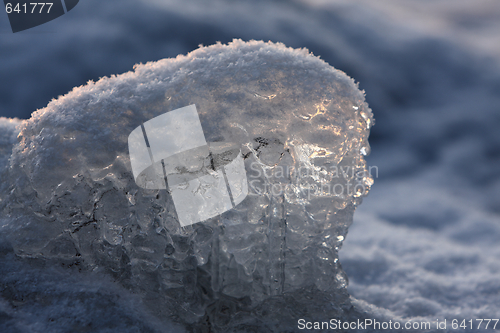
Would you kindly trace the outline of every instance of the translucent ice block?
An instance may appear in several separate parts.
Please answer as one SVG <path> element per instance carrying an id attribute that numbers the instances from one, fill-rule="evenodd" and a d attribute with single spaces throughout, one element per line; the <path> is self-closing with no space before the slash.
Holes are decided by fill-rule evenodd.
<path id="1" fill-rule="evenodd" d="M 229 44 L 203 47 L 187 55 L 136 66 L 135 71 L 89 83 L 50 103 L 22 125 L 19 143 L 14 146 L 8 180 L 1 193 L 2 214 L 9 217 L 11 237 L 17 255 L 79 264 L 86 269 L 108 272 L 118 281 L 139 294 L 155 316 L 171 318 L 192 328 L 209 326 L 212 331 L 281 331 L 294 328 L 298 318 L 324 319 L 344 316 L 348 310 L 347 278 L 338 261 L 338 254 L 356 207 L 368 192 L 374 180 L 368 174 L 364 155 L 369 152 L 368 137 L 374 118 L 354 80 L 303 49 L 295 51 L 280 44 L 235 41 Z M 158 139 L 165 137 L 163 131 L 173 131 L 167 115 L 160 127 L 147 121 L 189 105 L 196 105 L 205 140 L 215 151 L 226 144 L 237 145 L 229 164 L 223 161 L 232 149 L 211 155 L 212 170 L 222 174 L 206 182 L 206 191 L 196 192 L 196 205 L 186 196 L 183 213 L 203 216 L 195 207 L 213 208 L 212 218 L 182 227 L 174 200 L 177 195 L 193 193 L 184 183 L 167 180 L 164 188 L 146 189 L 138 185 L 133 176 L 128 137 L 134 132 L 138 139 L 132 150 L 147 160 L 151 156 L 144 149 L 150 147 L 152 155 L 166 160 L 165 152 L 151 147 L 166 147 L 163 142 L 142 142 L 142 123 L 146 131 L 159 131 Z M 245 166 L 245 182 L 234 181 L 227 174 L 235 174 Z M 191 137 L 189 129 L 184 129 L 185 137 L 170 136 L 171 142 Z M 224 189 L 231 193 L 232 203 L 218 196 Z M 205 144 L 200 135 L 195 146 L 185 143 L 189 149 Z M 199 178 L 192 188 L 198 190 L 204 179 Z M 186 177 L 190 165 L 176 175 Z M 150 165 L 137 162 L 136 167 L 145 169 Z"/>

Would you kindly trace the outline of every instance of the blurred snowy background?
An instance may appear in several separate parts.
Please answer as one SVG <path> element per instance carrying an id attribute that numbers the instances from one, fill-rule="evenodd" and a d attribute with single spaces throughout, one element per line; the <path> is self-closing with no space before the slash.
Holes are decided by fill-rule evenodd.
<path id="1" fill-rule="evenodd" d="M 212 0 L 130 0 L 112 1 L 82 0 L 71 12 L 47 24 L 16 34 L 11 33 L 6 14 L 0 14 L 0 117 L 28 118 L 34 110 L 45 107 L 49 101 L 88 81 L 131 70 L 134 64 L 185 54 L 201 44 L 226 43 L 234 38 L 272 40 L 293 47 L 304 47 L 355 79 L 365 91 L 376 120 L 370 139 L 372 154 L 366 160 L 379 170 L 371 193 L 355 214 L 354 222 L 340 255 L 342 264 L 350 279 L 349 290 L 358 309 L 373 318 L 415 320 L 500 318 L 500 6 L 497 0 L 354 0 Z M 64 332 L 93 323 L 92 331 L 147 332 L 174 330 L 148 317 L 132 296 L 110 282 L 89 276 L 84 282 L 64 272 L 24 266 L 8 258 L 11 250 L 0 245 L 0 332 Z M 11 135 L 4 119 L 0 143 Z M 49 303 L 43 300 L 47 293 L 51 295 Z"/>

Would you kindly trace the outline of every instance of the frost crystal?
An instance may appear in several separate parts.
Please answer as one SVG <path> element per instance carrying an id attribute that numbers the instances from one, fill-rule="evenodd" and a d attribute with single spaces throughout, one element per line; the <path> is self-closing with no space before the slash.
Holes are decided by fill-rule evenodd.
<path id="1" fill-rule="evenodd" d="M 373 180 L 368 174 L 363 156 L 369 153 L 368 136 L 374 118 L 354 80 L 303 50 L 292 50 L 280 44 L 235 41 L 229 44 L 204 47 L 184 56 L 136 66 L 135 71 L 89 83 L 50 103 L 22 125 L 19 143 L 14 147 L 8 177 L 1 194 L 2 214 L 9 217 L 13 245 L 17 255 L 58 261 L 112 274 L 116 280 L 139 295 L 156 316 L 172 318 L 190 327 L 208 326 L 211 331 L 277 331 L 294 328 L 299 318 L 322 319 L 344 316 L 348 308 L 347 278 L 340 265 L 337 254 L 345 237 L 356 207 L 368 192 Z M 128 135 L 154 117 L 194 104 L 197 109 L 206 141 L 216 149 L 226 143 L 238 144 L 247 175 L 248 194 L 238 206 L 205 221 L 182 227 L 175 209 L 172 189 L 143 189 L 134 180 L 128 144 Z"/>

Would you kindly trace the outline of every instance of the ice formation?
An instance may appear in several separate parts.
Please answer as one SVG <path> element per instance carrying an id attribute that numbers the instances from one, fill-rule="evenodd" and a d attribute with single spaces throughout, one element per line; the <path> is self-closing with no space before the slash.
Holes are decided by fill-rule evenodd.
<path id="1" fill-rule="evenodd" d="M 110 274 L 121 284 L 139 295 L 154 315 L 172 319 L 194 329 L 205 327 L 209 331 L 278 331 L 295 327 L 297 318 L 304 316 L 320 319 L 344 316 L 349 309 L 347 278 L 338 260 L 338 251 L 345 237 L 356 207 L 368 192 L 372 183 L 363 156 L 369 153 L 368 136 L 373 120 L 371 111 L 353 80 L 303 49 L 295 51 L 280 44 L 234 41 L 229 44 L 203 47 L 187 55 L 136 66 L 134 71 L 88 83 L 53 101 L 22 124 L 18 143 L 14 146 L 6 179 L 1 188 L 2 216 L 8 225 L 13 247 L 18 256 L 58 262 Z M 249 188 L 248 196 L 237 207 L 208 220 L 181 228 L 173 205 L 171 193 L 164 189 L 143 189 L 134 182 L 127 142 L 129 134 L 140 125 L 166 112 L 196 104 L 207 143 L 230 142 L 239 145 L 244 160 Z"/>
<path id="2" fill-rule="evenodd" d="M 0 178 L 2 173 L 8 165 L 8 162 L 11 155 L 13 146 L 17 141 L 16 139 L 19 132 L 18 127 L 21 123 L 21 121 L 15 118 L 13 119 L 4 118 L 0 117 Z"/>

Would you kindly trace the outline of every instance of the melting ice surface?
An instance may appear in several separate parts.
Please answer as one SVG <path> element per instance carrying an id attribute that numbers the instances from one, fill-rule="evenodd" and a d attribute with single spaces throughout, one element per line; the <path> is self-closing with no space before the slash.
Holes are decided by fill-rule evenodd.
<path id="1" fill-rule="evenodd" d="M 347 278 L 338 260 L 338 253 L 352 220 L 354 211 L 368 192 L 372 183 L 363 156 L 369 152 L 368 137 L 373 120 L 371 111 L 353 80 L 305 50 L 294 50 L 279 44 L 235 41 L 230 44 L 205 47 L 184 56 L 136 66 L 134 71 L 87 84 L 52 102 L 20 126 L 19 142 L 3 139 L 1 149 L 13 149 L 10 163 L 0 160 L 1 173 L 8 181 L 2 183 L 0 195 L 3 222 L 14 252 L 18 257 L 106 275 L 139 297 L 149 315 L 191 329 L 205 328 L 214 331 L 278 331 L 296 328 L 297 317 L 310 319 L 345 318 L 351 307 L 346 289 Z M 164 189 L 143 189 L 136 184 L 132 174 L 127 138 L 134 129 L 162 113 L 195 104 L 207 142 L 231 142 L 239 145 L 245 166 L 249 188 L 248 196 L 237 207 L 208 220 L 181 228 L 170 192 Z"/>

